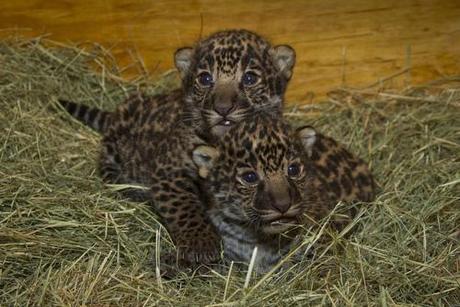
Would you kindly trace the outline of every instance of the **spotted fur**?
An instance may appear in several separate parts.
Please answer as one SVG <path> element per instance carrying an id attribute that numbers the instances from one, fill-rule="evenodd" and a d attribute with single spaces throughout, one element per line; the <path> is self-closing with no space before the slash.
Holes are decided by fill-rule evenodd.
<path id="1" fill-rule="evenodd" d="M 295 131 L 284 121 L 273 116 L 260 114 L 233 127 L 221 140 L 212 146 L 206 145 L 198 146 L 193 153 L 194 161 L 199 168 L 199 174 L 204 180 L 204 190 L 209 191 L 212 206 L 208 211 L 210 218 L 223 240 L 225 258 L 229 260 L 249 263 L 254 247 L 258 248 L 256 271 L 263 272 L 268 270 L 290 250 L 298 232 L 300 226 L 313 226 L 330 213 L 338 202 L 371 201 L 374 197 L 374 182 L 365 162 L 349 153 L 346 149 L 330 138 L 318 133 L 312 127 L 304 127 Z M 332 223 L 336 227 L 342 227 L 344 222 L 342 218 Z M 253 183 L 255 173 L 257 178 Z M 354 214 L 349 212 L 350 217 Z"/>
<path id="2" fill-rule="evenodd" d="M 218 258 L 220 251 L 220 239 L 207 217 L 208 203 L 199 185 L 196 167 L 191 158 L 193 149 L 199 144 L 218 140 L 231 126 L 261 110 L 268 110 L 281 116 L 283 98 L 295 61 L 295 52 L 288 46 L 271 46 L 264 38 L 245 30 L 230 30 L 216 33 L 198 43 L 193 47 L 180 48 L 175 55 L 175 62 L 182 78 L 183 87 L 164 95 L 149 97 L 139 94 L 134 95 L 112 112 L 102 111 L 62 100 L 61 105 L 75 117 L 103 134 L 99 166 L 101 175 L 107 182 L 135 184 L 147 188 L 142 190 L 132 189 L 125 191 L 125 195 L 136 200 L 149 201 L 159 214 L 177 246 L 179 259 L 188 262 L 208 262 Z"/>

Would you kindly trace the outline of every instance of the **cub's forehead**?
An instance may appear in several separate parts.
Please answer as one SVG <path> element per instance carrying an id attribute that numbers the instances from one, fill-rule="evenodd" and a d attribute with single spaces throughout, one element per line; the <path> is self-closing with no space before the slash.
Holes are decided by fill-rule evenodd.
<path id="1" fill-rule="evenodd" d="M 226 49 L 230 49 L 235 48 L 240 50 L 245 49 L 249 46 L 255 49 L 265 50 L 266 48 L 270 46 L 269 42 L 260 36 L 255 33 L 245 30 L 230 30 L 228 31 L 223 31 L 215 33 L 210 36 L 199 44 L 199 49 L 209 50 Z"/>
<path id="2" fill-rule="evenodd" d="M 296 139 L 292 130 L 288 125 L 283 122 L 275 120 L 270 120 L 254 118 L 252 121 L 247 121 L 230 130 L 224 137 L 221 143 L 221 149 L 228 157 L 242 159 L 242 158 L 268 162 L 271 160 L 277 164 L 296 155 L 298 147 L 296 144 Z"/>
<path id="3" fill-rule="evenodd" d="M 234 65 L 238 62 L 245 62 L 258 57 L 267 52 L 270 45 L 267 41 L 257 34 L 244 30 L 232 30 L 230 31 L 224 31 L 216 33 L 199 43 L 197 47 L 198 54 L 197 55 L 201 62 L 206 63 L 211 66 L 217 62 L 218 65 Z"/>

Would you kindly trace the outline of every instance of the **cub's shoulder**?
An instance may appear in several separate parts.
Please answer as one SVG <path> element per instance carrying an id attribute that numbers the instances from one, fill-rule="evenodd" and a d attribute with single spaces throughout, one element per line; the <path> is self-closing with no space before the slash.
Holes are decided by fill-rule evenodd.
<path id="1" fill-rule="evenodd" d="M 321 183 L 326 185 L 332 197 L 336 198 L 337 201 L 363 201 L 367 202 L 373 200 L 375 196 L 375 183 L 371 172 L 366 162 L 348 151 L 345 147 L 332 138 L 317 132 L 315 142 L 312 148 L 311 159 L 316 170 L 317 170 L 319 179 Z"/>

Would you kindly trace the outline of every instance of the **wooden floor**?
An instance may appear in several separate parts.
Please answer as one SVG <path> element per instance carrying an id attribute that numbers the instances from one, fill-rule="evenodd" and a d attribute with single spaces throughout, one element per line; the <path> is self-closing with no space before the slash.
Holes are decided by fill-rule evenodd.
<path id="1" fill-rule="evenodd" d="M 448 75 L 460 73 L 460 0 L 454 0 L 360 0 L 250 1 L 246 0 L 226 1 L 205 0 L 185 1 L 180 0 L 162 1 L 133 0 L 67 1 L 32 0 L 28 1 L 0 1 L 0 35 L 4 36 L 16 32 L 29 36 L 51 33 L 51 39 L 67 42 L 94 41 L 112 49 L 123 63 L 129 61 L 127 47 L 141 55 L 151 74 L 158 74 L 173 67 L 172 54 L 176 48 L 191 44 L 201 36 L 220 29 L 233 28 L 246 28 L 261 33 L 275 43 L 288 43 L 297 50 L 297 64 L 287 99 L 293 102 L 309 102 L 311 91 L 318 97 L 327 91 L 344 83 L 350 86 L 366 86 L 386 77 L 410 65 L 412 72 L 396 79 L 400 87 L 408 82 L 418 83 Z"/>

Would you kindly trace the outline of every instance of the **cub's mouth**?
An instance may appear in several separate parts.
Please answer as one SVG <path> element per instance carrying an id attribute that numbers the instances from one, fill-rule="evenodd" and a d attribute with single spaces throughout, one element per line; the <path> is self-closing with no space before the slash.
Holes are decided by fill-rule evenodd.
<path id="1" fill-rule="evenodd" d="M 222 119 L 222 120 L 216 123 L 211 129 L 213 134 L 218 136 L 222 136 L 224 134 L 234 126 L 236 122 L 231 120 L 226 119 Z"/>
<path id="2" fill-rule="evenodd" d="M 221 121 L 216 124 L 216 126 L 220 126 L 229 127 L 233 126 L 235 123 L 234 121 L 226 119 L 222 119 Z"/>
<path id="3" fill-rule="evenodd" d="M 277 219 L 269 221 L 264 222 L 261 227 L 262 232 L 266 233 L 267 234 L 278 234 L 284 232 L 293 228 L 299 226 L 299 224 L 298 220 L 294 217 L 282 217 Z"/>

